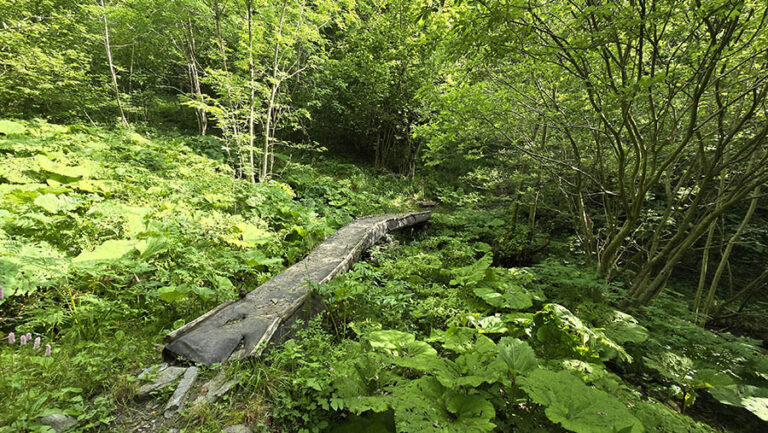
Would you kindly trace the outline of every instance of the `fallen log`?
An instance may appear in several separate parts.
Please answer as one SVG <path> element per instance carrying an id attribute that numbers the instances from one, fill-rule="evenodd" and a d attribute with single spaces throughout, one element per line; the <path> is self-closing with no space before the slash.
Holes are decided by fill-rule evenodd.
<path id="1" fill-rule="evenodd" d="M 315 248 L 307 257 L 249 293 L 242 299 L 236 302 L 228 301 L 186 325 L 166 335 L 167 342 L 162 355 L 167 359 L 184 358 L 192 362 L 208 365 L 218 362 L 260 355 L 274 335 L 285 335 L 302 307 L 310 308 L 313 303 L 308 301 L 312 284 L 323 284 L 349 269 L 362 253 L 390 231 L 428 221 L 430 212 L 420 212 L 366 217 L 356 220 L 343 227 Z"/>

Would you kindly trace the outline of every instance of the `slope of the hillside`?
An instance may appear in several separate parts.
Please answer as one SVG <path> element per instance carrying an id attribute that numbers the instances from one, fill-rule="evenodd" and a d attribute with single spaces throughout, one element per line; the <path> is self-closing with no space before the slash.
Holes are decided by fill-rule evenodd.
<path id="1" fill-rule="evenodd" d="M 236 178 L 218 139 L 0 120 L 0 325 L 0 397 L 0 432 L 49 431 L 37 420 L 53 412 L 77 417 L 76 431 L 170 431 L 213 433 L 240 422 L 263 431 L 492 432 L 496 431 L 601 433 L 662 431 L 680 433 L 761 432 L 768 417 L 768 357 L 758 341 L 696 326 L 685 296 L 666 292 L 651 306 L 621 310 L 626 293 L 622 280 L 602 281 L 573 254 L 572 240 L 545 229 L 531 235 L 506 206 L 482 200 L 449 183 L 429 184 L 390 175 L 374 175 L 357 166 L 311 156 L 311 164 L 296 163 L 297 155 L 281 157 L 275 182 L 254 185 Z M 348 273 L 315 289 L 327 308 L 288 341 L 262 359 L 230 363 L 223 367 L 227 379 L 236 379 L 240 387 L 218 402 L 191 407 L 170 421 L 151 411 L 168 401 L 169 389 L 153 392 L 150 402 L 135 403 L 141 368 L 160 361 L 156 348 L 165 332 L 189 321 L 221 301 L 248 291 L 303 257 L 311 248 L 354 217 L 405 209 L 422 196 L 429 185 L 449 212 L 435 212 L 427 228 L 377 247 Z M 217 365 L 200 369 L 205 380 L 223 369 Z"/>
<path id="2" fill-rule="evenodd" d="M 216 138 L 189 138 L 141 132 L 113 132 L 97 128 L 5 120 L 0 120 L 0 278 L 3 294 L 0 305 L 0 363 L 3 367 L 0 386 L 5 408 L 0 412 L 0 431 L 22 431 L 41 427 L 34 420 L 53 411 L 79 417 L 82 428 L 111 422 L 116 404 L 131 396 L 136 367 L 158 359 L 155 347 L 165 330 L 178 326 L 223 300 L 252 289 L 298 259 L 337 228 L 359 215 L 403 209 L 416 190 L 396 177 L 373 178 L 356 167 L 329 162 L 314 164 L 345 175 L 339 180 L 306 165 L 286 162 L 278 180 L 262 186 L 235 179 Z M 27 334 L 32 336 L 28 345 L 18 344 Z"/>

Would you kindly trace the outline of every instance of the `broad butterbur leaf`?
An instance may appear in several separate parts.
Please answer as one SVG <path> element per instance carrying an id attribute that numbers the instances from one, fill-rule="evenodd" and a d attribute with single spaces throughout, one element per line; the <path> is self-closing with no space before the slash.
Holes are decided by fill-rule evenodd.
<path id="1" fill-rule="evenodd" d="M 257 270 L 266 270 L 283 264 L 283 260 L 281 257 L 269 257 L 265 256 L 263 252 L 259 250 L 248 250 L 243 256 L 246 265 L 259 269 Z"/>
<path id="2" fill-rule="evenodd" d="M 65 195 L 43 194 L 34 199 L 34 204 L 40 207 L 52 214 L 56 214 L 71 211 L 78 208 L 80 205 L 80 200 Z"/>
<path id="3" fill-rule="evenodd" d="M 531 297 L 526 293 L 518 289 L 514 289 L 501 293 L 490 287 L 477 287 L 472 291 L 480 298 L 490 305 L 498 308 L 519 309 L 524 309 L 530 307 L 532 303 Z"/>
<path id="4" fill-rule="evenodd" d="M 158 289 L 157 294 L 159 298 L 166 302 L 171 303 L 175 302 L 187 296 L 190 290 L 190 287 L 186 285 L 179 286 L 168 286 Z"/>
<path id="5" fill-rule="evenodd" d="M 507 328 L 503 320 L 500 316 L 497 315 L 493 316 L 484 317 L 479 319 L 470 318 L 470 322 L 477 327 L 479 333 L 503 333 L 507 331 Z"/>
<path id="6" fill-rule="evenodd" d="M 237 223 L 234 228 L 234 233 L 231 235 L 224 238 L 232 244 L 247 248 L 251 248 L 271 242 L 274 239 L 271 233 L 252 224 L 244 223 Z"/>
<path id="7" fill-rule="evenodd" d="M 721 403 L 732 406 L 745 408 L 763 420 L 768 422 L 768 388 L 761 388 L 753 386 L 732 384 L 724 386 L 715 386 L 709 390 L 711 395 Z"/>
<path id="8" fill-rule="evenodd" d="M 92 262 L 102 262 L 118 260 L 136 248 L 136 242 L 131 240 L 108 240 L 91 251 L 85 251 L 83 252 L 73 259 L 73 263 Z"/>
<path id="9" fill-rule="evenodd" d="M 698 432 L 709 432 L 713 430 L 705 428 L 689 417 L 683 414 L 676 412 L 663 403 L 652 400 L 648 402 L 637 402 L 631 412 L 642 422 L 647 432 L 681 433 Z"/>
<path id="10" fill-rule="evenodd" d="M 146 259 L 152 257 L 161 253 L 168 249 L 168 245 L 165 239 L 161 237 L 152 237 L 147 239 L 136 242 L 135 247 L 139 252 L 141 259 Z"/>
<path id="11" fill-rule="evenodd" d="M 423 377 L 412 381 L 405 386 L 396 389 L 393 403 L 397 430 L 401 432 L 432 432 L 436 433 L 449 432 L 480 433 L 493 431 L 495 426 L 491 421 L 495 416 L 494 406 L 481 395 L 467 395 L 459 392 L 447 390 L 437 381 L 431 377 Z"/>
<path id="12" fill-rule="evenodd" d="M 501 358 L 507 365 L 514 374 L 521 374 L 530 371 L 538 366 L 538 361 L 532 348 L 525 342 L 515 338 L 503 337 L 497 345 L 498 351 Z"/>
<path id="13" fill-rule="evenodd" d="M 42 155 L 38 155 L 36 159 L 39 169 L 52 179 L 58 182 L 67 183 L 75 181 L 95 174 L 95 169 L 91 166 L 69 166 L 55 162 Z"/>
<path id="14" fill-rule="evenodd" d="M 451 350 L 458 353 L 463 353 L 470 349 L 477 334 L 477 331 L 473 329 L 465 327 L 451 327 L 444 331 L 439 329 L 433 329 L 428 341 L 441 341 L 444 349 Z"/>
<path id="15" fill-rule="evenodd" d="M 23 124 L 9 120 L 4 119 L 0 119 L 0 134 L 8 135 L 15 134 L 21 134 L 25 132 L 26 128 Z"/>
<path id="16" fill-rule="evenodd" d="M 605 334 L 617 343 L 621 344 L 626 342 L 641 343 L 648 339 L 648 330 L 644 327 L 638 324 L 637 320 L 630 315 L 619 311 L 614 311 L 612 320 L 609 324 L 605 326 Z"/>
<path id="17" fill-rule="evenodd" d="M 375 331 L 368 334 L 367 339 L 372 348 L 382 350 L 393 355 L 399 353 L 399 349 L 408 343 L 415 341 L 415 336 L 410 333 L 394 330 L 384 330 L 380 331 Z"/>
<path id="18" fill-rule="evenodd" d="M 486 277 L 492 262 L 492 256 L 487 254 L 476 262 L 467 266 L 453 269 L 450 271 L 453 277 L 449 283 L 452 285 L 466 286 L 476 284 L 486 278 Z"/>
<path id="19" fill-rule="evenodd" d="M 586 385 L 579 379 L 565 371 L 555 372 L 543 369 L 536 369 L 517 379 L 517 382 L 533 401 L 546 407 L 545 414 L 551 421 L 561 425 L 568 430 L 580 433 L 614 433 L 618 431 L 636 433 L 644 431 L 642 424 L 634 417 L 622 403 L 609 394 Z"/>

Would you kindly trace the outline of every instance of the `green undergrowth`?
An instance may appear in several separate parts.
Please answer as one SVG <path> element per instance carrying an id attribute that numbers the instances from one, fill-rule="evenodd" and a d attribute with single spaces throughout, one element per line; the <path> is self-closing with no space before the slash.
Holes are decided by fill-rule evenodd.
<path id="1" fill-rule="evenodd" d="M 493 244 L 506 230 L 493 219 L 504 217 L 497 212 L 463 210 L 450 214 L 434 214 L 429 227 L 410 238 L 374 247 L 369 258 L 315 291 L 326 300 L 326 311 L 262 361 L 231 368 L 244 384 L 237 399 L 217 416 L 194 418 L 214 431 L 223 418 L 245 415 L 264 431 L 337 432 L 512 432 L 570 431 L 581 433 L 760 431 L 767 416 L 768 360 L 757 340 L 710 332 L 692 324 L 684 298 L 674 295 L 663 297 L 652 307 L 635 310 L 631 315 L 619 309 L 624 291 L 620 284 L 606 284 L 582 267 L 561 257 L 541 260 L 529 268 L 505 268 L 492 266 Z M 726 421 L 707 423 L 718 411 Z"/>
<path id="2" fill-rule="evenodd" d="M 0 393 L 4 404 L 0 416 L 0 431 L 45 431 L 35 420 L 51 412 L 67 413 L 79 418 L 79 430 L 111 430 L 116 406 L 133 396 L 136 369 L 160 359 L 153 345 L 161 342 L 163 334 L 241 292 L 251 290 L 300 258 L 336 229 L 358 216 L 406 209 L 422 192 L 399 177 L 369 175 L 364 169 L 316 157 L 312 167 L 286 155 L 279 165 L 278 180 L 265 185 L 236 180 L 216 137 L 187 137 L 147 131 L 115 132 L 88 126 L 0 120 L 0 281 L 4 297 L 0 302 Z M 18 344 L 21 335 L 28 333 L 42 341 L 39 349 Z M 51 357 L 44 356 L 45 344 L 51 344 Z M 9 333 L 15 333 L 16 344 L 8 344 Z"/>
<path id="3" fill-rule="evenodd" d="M 221 302 L 251 290 L 304 256 L 320 241 L 357 216 L 410 209 L 421 199 L 438 199 L 443 207 L 424 228 L 407 230 L 373 249 L 347 273 L 314 290 L 325 302 L 326 311 L 300 326 L 295 337 L 269 350 L 263 359 L 202 370 L 206 379 L 222 368 L 239 380 L 239 388 L 218 402 L 187 409 L 174 426 L 184 432 L 220 432 L 227 424 L 246 423 L 266 432 L 561 432 L 591 433 L 761 431 L 768 416 L 768 359 L 757 340 L 708 331 L 693 324 L 688 296 L 670 291 L 651 306 L 625 311 L 622 281 L 606 284 L 573 257 L 570 238 L 541 226 L 536 234 L 511 223 L 510 204 L 485 198 L 448 183 L 381 174 L 317 154 L 278 155 L 276 181 L 263 185 L 236 179 L 218 139 L 135 130 L 119 132 L 90 127 L 1 120 L 0 127 L 0 277 L 4 297 L 0 302 L 0 395 L 5 403 L 0 415 L 0 432 L 49 431 L 35 420 L 54 411 L 78 417 L 78 431 L 121 431 L 128 430 L 139 368 L 158 362 L 161 336 Z M 18 343 L 26 332 L 40 339 L 40 349 Z"/>

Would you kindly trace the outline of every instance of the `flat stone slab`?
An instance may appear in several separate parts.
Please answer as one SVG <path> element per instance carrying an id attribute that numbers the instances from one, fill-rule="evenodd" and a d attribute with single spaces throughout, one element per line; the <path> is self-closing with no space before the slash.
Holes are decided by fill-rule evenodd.
<path id="1" fill-rule="evenodd" d="M 144 396 L 154 391 L 170 386 L 187 368 L 172 366 L 166 368 L 160 372 L 154 382 L 141 386 L 138 392 L 138 396 Z"/>
<path id="2" fill-rule="evenodd" d="M 225 427 L 222 431 L 222 433 L 253 433 L 252 429 L 243 424 L 236 424 L 238 425 L 233 425 Z"/>
<path id="3" fill-rule="evenodd" d="M 182 410 L 187 399 L 187 395 L 192 387 L 198 375 L 198 368 L 193 366 L 186 369 L 183 377 L 167 404 L 165 409 L 166 411 L 165 416 L 169 417 L 178 411 Z"/>
<path id="4" fill-rule="evenodd" d="M 51 414 L 38 419 L 38 423 L 39 422 L 52 428 L 56 433 L 60 433 L 68 430 L 73 427 L 77 424 L 77 420 L 75 418 L 68 415 L 55 413 L 57 414 Z"/>
<path id="5" fill-rule="evenodd" d="M 221 371 L 212 379 L 204 384 L 201 389 L 200 394 L 194 404 L 199 404 L 203 402 L 209 402 L 211 403 L 216 401 L 229 391 L 231 388 L 237 384 L 237 379 L 229 379 L 223 371 Z"/>
<path id="6" fill-rule="evenodd" d="M 166 369 L 168 367 L 168 363 L 164 363 L 153 365 L 152 365 L 144 369 L 137 377 L 138 379 L 142 380 L 146 378 L 150 373 L 159 373 Z"/>
<path id="7" fill-rule="evenodd" d="M 347 269 L 359 258 L 362 252 L 374 244 L 383 236 L 393 230 L 428 221 L 430 212 L 419 212 L 366 217 L 354 221 L 343 227 L 318 246 L 305 258 L 269 281 L 254 290 L 237 302 L 228 301 L 165 337 L 169 342 L 163 350 L 165 359 L 184 358 L 192 362 L 206 365 L 249 356 L 259 356 L 273 336 L 303 305 L 311 291 L 311 284 L 324 284 Z"/>

